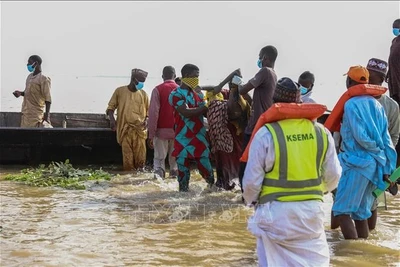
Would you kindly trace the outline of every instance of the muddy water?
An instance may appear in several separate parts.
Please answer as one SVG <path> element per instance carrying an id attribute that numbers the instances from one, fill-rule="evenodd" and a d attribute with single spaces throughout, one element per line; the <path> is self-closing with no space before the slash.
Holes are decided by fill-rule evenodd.
<path id="1" fill-rule="evenodd" d="M 51 188 L 34 188 L 0 179 L 1 213 L 1 237 L 0 244 L 1 266 L 258 266 L 255 251 L 255 239 L 246 231 L 246 221 L 252 210 L 240 204 L 240 196 L 238 192 L 215 192 L 204 189 L 205 185 L 196 173 L 192 179 L 190 193 L 177 193 L 177 182 L 170 179 L 162 181 L 152 179 L 151 173 L 138 175 L 122 174 L 109 184 L 92 185 L 86 191 L 73 191 Z M 400 220 L 398 208 L 400 204 L 400 197 L 388 196 L 388 210 L 380 210 L 377 230 L 371 233 L 370 239 L 358 241 L 345 241 L 338 230 L 329 230 L 329 217 L 332 201 L 329 195 L 325 198 L 326 214 L 326 230 L 331 252 L 331 266 L 400 266 Z M 2 169 L 0 177 L 11 171 Z"/>

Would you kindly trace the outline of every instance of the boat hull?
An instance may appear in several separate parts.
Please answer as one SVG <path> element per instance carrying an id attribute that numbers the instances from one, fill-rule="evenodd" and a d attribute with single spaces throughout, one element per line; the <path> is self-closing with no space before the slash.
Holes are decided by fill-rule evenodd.
<path id="1" fill-rule="evenodd" d="M 34 165 L 56 161 L 64 161 L 68 158 L 72 164 L 81 165 L 99 164 L 100 165 L 117 165 L 122 166 L 122 150 L 116 140 L 116 133 L 108 128 L 109 122 L 105 115 L 101 114 L 59 113 L 52 113 L 51 117 L 53 128 L 19 128 L 21 114 L 14 112 L 0 112 L 0 164 L 4 165 L 9 164 Z M 147 146 L 146 161 L 146 165 L 152 165 L 154 151 Z M 329 114 L 325 114 L 317 120 L 323 124 Z M 68 128 L 61 128 L 65 120 Z"/>
<path id="2" fill-rule="evenodd" d="M 9 164 L 35 165 L 55 161 L 64 161 L 68 158 L 72 164 L 83 165 L 93 164 L 110 165 L 122 165 L 122 151 L 120 146 L 116 140 L 116 133 L 107 127 L 110 123 L 103 114 L 88 114 L 52 113 L 52 124 L 55 128 L 18 128 L 20 120 L 20 113 L 10 112 L 0 112 L 0 164 L 4 165 Z M 146 157 L 148 165 L 152 163 L 153 154 L 153 150 L 148 148 Z M 68 117 L 67 128 L 62 128 L 63 120 Z"/>

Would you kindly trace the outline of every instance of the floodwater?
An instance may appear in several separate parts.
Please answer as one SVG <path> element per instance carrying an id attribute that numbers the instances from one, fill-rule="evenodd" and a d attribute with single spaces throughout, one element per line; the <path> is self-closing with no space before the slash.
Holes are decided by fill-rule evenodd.
<path id="1" fill-rule="evenodd" d="M 1 266 L 249 266 L 257 266 L 257 259 L 255 251 L 255 239 L 246 229 L 248 216 L 252 215 L 252 209 L 243 206 L 240 202 L 239 189 L 235 192 L 215 192 L 205 188 L 205 184 L 194 171 L 189 193 L 177 193 L 177 181 L 170 179 L 161 180 L 153 179 L 150 173 L 136 175 L 124 174 L 117 176 L 109 183 L 91 186 L 86 190 L 78 191 L 53 188 L 35 188 L 12 182 L 2 180 L 6 174 L 17 170 L 2 168 L 0 176 L 1 213 L 0 226 Z M 368 240 L 344 241 L 339 230 L 329 230 L 329 217 L 332 200 L 331 195 L 325 196 L 326 228 L 331 254 L 331 266 L 400 266 L 400 219 L 398 209 L 400 202 L 400 197 L 387 195 L 388 210 L 380 209 L 377 230 L 372 232 Z"/>

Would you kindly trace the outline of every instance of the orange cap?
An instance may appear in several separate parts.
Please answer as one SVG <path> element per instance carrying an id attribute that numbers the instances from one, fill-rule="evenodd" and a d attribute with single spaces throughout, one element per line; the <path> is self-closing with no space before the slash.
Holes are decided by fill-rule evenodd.
<path id="1" fill-rule="evenodd" d="M 360 65 L 356 66 L 354 66 L 350 67 L 349 71 L 345 74 L 343 75 L 348 75 L 351 79 L 359 83 L 363 84 L 367 84 L 369 81 L 369 71 L 364 67 Z"/>

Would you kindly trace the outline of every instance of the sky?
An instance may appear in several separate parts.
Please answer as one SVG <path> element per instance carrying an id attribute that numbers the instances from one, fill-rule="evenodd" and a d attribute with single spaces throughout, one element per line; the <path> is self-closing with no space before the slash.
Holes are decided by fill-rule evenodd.
<path id="1" fill-rule="evenodd" d="M 17 89 L 23 90 L 27 74 L 26 63 L 29 55 L 38 54 L 43 58 L 43 73 L 52 79 L 53 111 L 74 112 L 104 112 L 108 101 L 116 87 L 127 84 L 131 69 L 137 67 L 150 72 L 144 89 L 150 94 L 155 85 L 161 82 L 161 73 L 164 66 L 173 65 L 179 73 L 184 63 L 193 63 L 200 67 L 200 84 L 217 84 L 235 69 L 240 68 L 246 81 L 254 76 L 258 70 L 257 63 L 259 51 L 264 45 L 273 45 L 279 50 L 275 68 L 278 78 L 289 77 L 296 80 L 303 71 L 312 71 L 316 77 L 314 92 L 315 99 L 331 108 L 345 89 L 345 74 L 351 65 L 366 65 L 370 57 L 387 60 L 392 39 L 392 22 L 400 16 L 400 1 L 382 2 L 179 2 L 30 2 L 1 2 L 1 111 L 19 111 L 22 100 L 13 98 L 12 92 Z"/>

